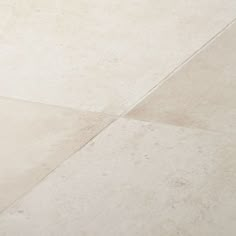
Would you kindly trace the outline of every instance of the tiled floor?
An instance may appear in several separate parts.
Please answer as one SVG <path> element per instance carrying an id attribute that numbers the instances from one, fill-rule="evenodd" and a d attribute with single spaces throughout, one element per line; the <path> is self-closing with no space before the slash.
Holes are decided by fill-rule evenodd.
<path id="1" fill-rule="evenodd" d="M 141 0 L 116 1 L 112 0 L 91 1 L 77 0 L 21 0 L 0 0 L 0 184 L 0 236 L 232 236 L 236 235 L 236 22 L 236 2 L 232 0 L 147 1 Z"/>

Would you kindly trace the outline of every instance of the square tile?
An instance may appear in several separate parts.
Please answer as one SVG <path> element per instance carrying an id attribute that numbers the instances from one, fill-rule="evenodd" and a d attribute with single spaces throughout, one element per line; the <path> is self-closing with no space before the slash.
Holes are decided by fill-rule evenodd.
<path id="1" fill-rule="evenodd" d="M 28 194 L 0 216 L 0 234 L 6 236 L 31 236 L 51 236 L 55 235 L 66 236 L 82 235 L 93 236 L 115 235 L 132 236 L 162 235 L 181 236 L 234 236 L 236 232 L 235 220 L 236 216 L 236 158 L 236 135 L 230 135 L 224 136 L 218 133 L 145 122 L 121 119 L 111 125 L 88 145 L 63 164 Z"/>
<path id="2" fill-rule="evenodd" d="M 159 82 L 171 71 L 185 60 L 216 34 L 235 17 L 236 7 L 236 0 L 197 0 L 184 1 L 162 0 L 157 1 L 125 0 L 127 1 L 95 0 L 90 1 L 78 0 L 49 1 L 43 0 L 14 0 L 5 1 L 3 19 L 0 25 L 0 85 L 0 95 L 4 96 L 85 110 L 96 111 L 112 114 L 120 114 L 125 111 Z"/>

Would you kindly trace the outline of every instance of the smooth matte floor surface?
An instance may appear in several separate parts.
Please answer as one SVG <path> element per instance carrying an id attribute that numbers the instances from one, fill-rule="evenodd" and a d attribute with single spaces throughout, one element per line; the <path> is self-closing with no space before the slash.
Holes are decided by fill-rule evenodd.
<path id="1" fill-rule="evenodd" d="M 236 21 L 236 2 L 232 0 L 185 0 L 181 1 L 165 0 L 128 0 L 124 1 L 104 0 L 99 1 L 69 0 L 21 0 L 0 0 L 0 228 L 0 236 L 232 236 L 236 235 Z"/>

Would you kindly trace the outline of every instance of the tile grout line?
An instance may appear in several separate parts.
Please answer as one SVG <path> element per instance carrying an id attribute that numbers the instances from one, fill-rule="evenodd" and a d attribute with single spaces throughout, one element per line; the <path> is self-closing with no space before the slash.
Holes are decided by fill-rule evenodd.
<path id="1" fill-rule="evenodd" d="M 59 109 L 66 110 L 74 112 L 78 112 L 85 113 L 85 112 L 97 114 L 103 114 L 110 117 L 114 118 L 118 117 L 118 116 L 114 114 L 110 114 L 103 111 L 95 111 L 83 109 L 77 109 L 72 107 L 66 106 L 62 106 L 54 104 L 46 103 L 24 99 L 14 97 L 2 96 L 0 94 L 0 99 L 2 99 L 12 101 L 18 102 L 31 104 L 33 105 L 35 104 L 41 106 L 45 106 Z"/>
<path id="2" fill-rule="evenodd" d="M 123 117 L 125 116 L 141 102 L 146 98 L 153 92 L 156 90 L 163 84 L 168 80 L 176 73 L 180 70 L 193 59 L 205 49 L 209 46 L 219 37 L 227 30 L 236 22 L 236 18 L 235 18 L 227 24 L 218 32 L 212 37 L 208 40 L 198 49 L 186 59 L 181 63 L 178 65 L 169 73 L 159 82 L 153 87 L 145 94 L 132 105 L 125 111 L 118 117 Z"/>
<path id="3" fill-rule="evenodd" d="M 189 57 L 186 59 L 175 68 L 165 77 L 138 100 L 135 104 L 131 106 L 124 112 L 119 115 L 115 116 L 116 115 L 107 114 L 103 112 L 95 112 L 93 113 L 98 113 L 107 115 L 114 118 L 109 124 L 104 127 L 96 134 L 91 138 L 83 145 L 76 150 L 72 153 L 63 161 L 57 165 L 37 183 L 33 186 L 27 191 L 26 191 L 22 194 L 10 204 L 6 207 L 4 209 L 0 210 L 0 215 L 4 213 L 7 209 L 11 208 L 16 202 L 23 198 L 42 182 L 57 169 L 77 153 L 87 146 L 88 144 L 96 138 L 108 128 L 116 121 L 120 118 L 124 117 L 126 115 L 136 106 L 162 84 L 165 82 L 174 74 L 190 61 L 198 54 L 204 49 L 208 46 L 226 30 L 233 24 L 235 23 L 236 19 L 235 17 L 232 21 L 225 26 L 217 33 L 205 43 Z M 37 102 L 19 99 L 15 98 L 0 96 L 1 98 L 6 99 L 20 101 L 28 103 L 36 103 L 42 105 L 51 106 L 63 109 L 68 109 L 79 112 L 80 110 L 74 109 L 69 107 L 59 106 L 56 105 Z M 82 112 L 91 112 L 93 111 L 90 111 L 82 110 Z"/>
<path id="4" fill-rule="evenodd" d="M 52 173 L 66 162 L 77 153 L 80 151 L 96 138 L 99 135 L 103 132 L 114 123 L 117 119 L 115 117 L 110 123 L 106 125 L 96 134 L 92 137 L 80 147 L 78 148 L 66 157 L 63 161 L 59 163 L 44 176 L 36 183 L 31 187 L 23 193 L 13 201 L 7 206 L 1 210 L 0 211 L 0 216 L 8 209 L 12 207 L 16 202 L 23 198 L 28 194 L 36 187 L 42 182 L 46 179 L 48 178 L 48 176 L 52 174 Z"/>
<path id="5" fill-rule="evenodd" d="M 102 111 L 95 111 L 83 109 L 78 109 L 71 107 L 67 106 L 63 106 L 49 103 L 45 103 L 37 101 L 33 101 L 25 99 L 13 97 L 4 96 L 0 95 L 0 98 L 8 100 L 17 101 L 26 103 L 35 104 L 54 107 L 60 109 L 65 109 L 77 112 L 87 112 L 104 114 L 111 117 L 119 119 L 120 117 L 124 117 L 125 116 L 135 107 L 155 90 L 169 79 L 196 56 L 200 53 L 207 47 L 216 39 L 224 33 L 230 26 L 236 22 L 236 18 L 233 19 L 233 20 L 224 26 L 221 30 L 208 40 L 198 49 L 186 59 L 181 63 L 178 65 L 169 73 L 159 82 L 150 89 L 139 99 L 125 111 L 120 114 L 115 114 L 109 113 Z"/>

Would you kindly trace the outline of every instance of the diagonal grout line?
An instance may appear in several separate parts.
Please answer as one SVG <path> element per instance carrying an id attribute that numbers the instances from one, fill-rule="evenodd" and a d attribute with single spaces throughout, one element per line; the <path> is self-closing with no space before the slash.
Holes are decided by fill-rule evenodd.
<path id="1" fill-rule="evenodd" d="M 92 137 L 84 144 L 78 148 L 69 155 L 68 155 L 66 159 L 59 163 L 55 166 L 44 176 L 36 183 L 23 193 L 18 197 L 11 203 L 7 206 L 0 210 L 0 215 L 6 211 L 6 210 L 10 208 L 19 200 L 23 198 L 28 194 L 36 187 L 42 182 L 48 178 L 48 176 L 52 174 L 52 172 L 53 172 L 61 166 L 66 162 L 73 156 L 85 147 L 91 142 L 99 135 L 103 132 L 114 123 L 117 119 L 114 118 L 111 122 L 106 125 L 96 134 Z"/>
<path id="2" fill-rule="evenodd" d="M 165 82 L 174 74 L 190 61 L 198 54 L 208 46 L 217 38 L 222 34 L 232 25 L 236 22 L 236 18 L 233 19 L 233 20 L 224 27 L 221 30 L 205 43 L 189 57 L 185 60 L 178 66 L 171 71 L 171 72 L 152 88 L 144 95 L 133 105 L 126 111 L 122 113 L 123 114 L 117 116 L 113 116 L 114 119 L 107 125 L 103 128 L 95 135 L 87 141 L 87 142 L 72 153 L 64 160 L 57 165 L 47 174 L 33 186 L 28 190 L 27 190 L 16 199 L 10 204 L 6 207 L 4 209 L 0 210 L 0 214 L 1 214 L 11 207 L 19 200 L 24 197 L 31 192 L 36 187 L 42 182 L 48 178 L 56 169 L 62 165 L 78 152 L 88 145 L 89 143 L 95 139 L 108 128 L 116 121 L 126 115 L 138 104 L 144 99 L 148 96 L 156 89 Z M 21 101 L 26 102 L 35 103 L 43 105 L 52 106 L 64 109 L 69 109 L 77 111 L 76 109 L 63 107 L 55 105 L 41 103 L 39 102 L 33 102 L 19 99 L 20 102 Z M 7 99 L 18 100 L 18 99 L 13 98 L 3 97 L 1 97 Z M 112 115 L 108 114 L 108 116 L 112 117 Z M 104 114 L 106 114 L 103 112 L 99 112 Z"/>
<path id="3" fill-rule="evenodd" d="M 67 106 L 63 106 L 49 103 L 46 103 L 19 98 L 13 97 L 1 96 L 0 94 L 0 98 L 5 99 L 34 104 L 44 105 L 47 106 L 51 106 L 57 108 L 65 109 L 75 111 L 97 113 L 104 114 L 111 117 L 119 119 L 119 118 L 124 116 L 126 115 L 143 100 L 148 96 L 155 90 L 164 83 L 173 75 L 189 62 L 197 55 L 201 52 L 212 43 L 221 35 L 232 25 L 236 22 L 236 18 L 234 18 L 231 22 L 227 24 L 217 33 L 205 43 L 191 55 L 176 67 L 169 73 L 159 82 L 150 89 L 139 99 L 125 111 L 120 114 L 114 114 L 107 112 L 101 111 L 95 111 L 82 109 L 78 109 L 71 107 Z"/>
<path id="4" fill-rule="evenodd" d="M 235 17 L 232 21 L 225 26 L 217 33 L 205 43 L 191 55 L 176 67 L 169 73 L 159 82 L 153 87 L 136 102 L 120 115 L 120 117 L 124 117 L 125 116 L 142 101 L 150 95 L 153 91 L 157 89 L 164 83 L 171 78 L 174 74 L 180 70 L 196 56 L 200 53 L 212 43 L 220 36 L 229 28 L 235 23 L 236 23 L 236 19 Z"/>

